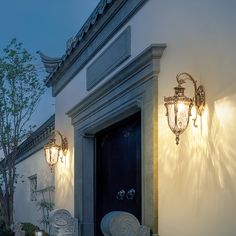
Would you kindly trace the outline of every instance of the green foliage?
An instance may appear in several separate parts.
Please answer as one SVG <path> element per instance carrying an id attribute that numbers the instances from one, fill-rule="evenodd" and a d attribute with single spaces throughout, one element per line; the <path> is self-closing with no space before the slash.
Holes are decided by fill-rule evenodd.
<path id="1" fill-rule="evenodd" d="M 39 208 L 43 209 L 42 208 L 46 209 L 50 211 L 52 211 L 54 207 L 54 204 L 45 200 L 41 200 L 37 205 L 39 206 Z"/>
<path id="2" fill-rule="evenodd" d="M 24 48 L 22 44 L 13 39 L 3 50 L 2 54 L 0 56 L 0 148 L 2 156 L 0 158 L 0 206 L 3 213 L 5 223 L 10 227 L 13 222 L 13 203 L 15 187 L 18 175 L 17 176 L 15 165 L 15 159 L 17 155 L 17 146 L 32 132 L 33 126 L 29 126 L 28 123 L 32 115 L 41 96 L 44 92 L 45 88 L 43 81 L 39 79 L 38 72 L 35 63 L 36 62 L 29 52 Z"/>
<path id="3" fill-rule="evenodd" d="M 49 234 L 44 231 L 41 232 L 43 232 L 43 236 L 49 236 L 51 234 Z"/>
<path id="4" fill-rule="evenodd" d="M 7 229 L 5 222 L 2 220 L 0 220 L 0 236 L 13 236 L 14 234 L 11 230 Z"/>
<path id="5" fill-rule="evenodd" d="M 2 148 L 6 146 L 7 148 L 7 153 L 9 154 L 13 151 L 15 151 L 16 145 L 24 139 L 32 127 L 25 127 L 35 109 L 37 103 L 44 90 L 44 86 L 43 81 L 39 80 L 36 67 L 33 58 L 27 50 L 20 44 L 14 38 L 8 46 L 3 51 L 3 55 L 0 59 L 0 130 L 0 144 Z"/>
<path id="6" fill-rule="evenodd" d="M 42 213 L 42 217 L 40 222 L 43 226 L 43 229 L 48 232 L 50 233 L 49 216 L 50 210 L 51 212 L 54 208 L 54 204 L 55 205 L 52 201 L 52 194 L 55 190 L 55 188 L 54 186 L 50 186 L 43 189 L 37 191 L 37 193 L 40 193 L 41 197 L 41 201 L 40 199 L 37 203 L 37 205 L 39 209 Z"/>
<path id="7" fill-rule="evenodd" d="M 35 231 L 39 230 L 38 226 L 34 225 L 30 223 L 22 223 L 22 230 L 25 231 L 25 236 L 33 236 L 35 235 Z"/>

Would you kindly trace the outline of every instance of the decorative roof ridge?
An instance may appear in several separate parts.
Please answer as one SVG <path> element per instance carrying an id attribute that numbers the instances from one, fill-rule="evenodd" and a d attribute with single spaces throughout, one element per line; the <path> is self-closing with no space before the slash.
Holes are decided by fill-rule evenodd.
<path id="1" fill-rule="evenodd" d="M 80 41 L 81 41 L 85 33 L 87 33 L 91 25 L 94 25 L 96 23 L 98 16 L 103 14 L 105 10 L 106 7 L 113 2 L 115 1 L 113 0 L 101 0 L 98 4 L 97 6 L 91 14 L 87 20 L 79 31 L 76 35 L 74 44 L 77 44 L 79 40 Z M 75 46 L 77 45 L 73 45 L 71 46 Z"/>
<path id="2" fill-rule="evenodd" d="M 37 52 L 39 55 L 47 73 L 49 73 L 49 74 L 53 72 L 58 65 L 59 64 L 61 63 L 62 59 L 61 57 L 55 58 L 50 57 L 46 55 L 40 51 L 37 51 Z"/>
<path id="3" fill-rule="evenodd" d="M 42 62 L 49 63 L 57 63 L 61 61 L 62 60 L 61 57 L 53 58 L 46 55 L 42 52 L 41 51 L 37 51 L 37 52 L 40 56 L 42 60 Z"/>
<path id="4" fill-rule="evenodd" d="M 65 60 L 69 57 L 72 52 L 77 46 L 84 38 L 91 28 L 91 26 L 95 24 L 98 21 L 99 15 L 103 15 L 105 13 L 105 9 L 110 5 L 116 1 L 114 0 L 101 0 L 98 4 L 97 6 L 88 18 L 79 31 L 76 35 L 77 36 L 69 38 L 70 42 L 67 44 L 67 48 L 65 54 L 61 57 L 59 61 L 52 66 L 48 65 L 47 61 L 43 60 L 45 58 L 52 59 L 50 60 L 55 62 L 56 59 L 48 57 L 43 54 L 43 59 L 41 56 L 42 61 L 44 64 L 47 73 L 49 73 L 45 82 L 48 83 L 53 76 L 61 66 Z"/>
<path id="5" fill-rule="evenodd" d="M 34 147 L 43 141 L 47 139 L 51 135 L 51 131 L 54 129 L 55 123 L 55 113 L 36 130 L 24 141 L 18 146 L 18 151 L 16 160 L 17 159 L 18 159 L 24 154 L 29 151 Z"/>

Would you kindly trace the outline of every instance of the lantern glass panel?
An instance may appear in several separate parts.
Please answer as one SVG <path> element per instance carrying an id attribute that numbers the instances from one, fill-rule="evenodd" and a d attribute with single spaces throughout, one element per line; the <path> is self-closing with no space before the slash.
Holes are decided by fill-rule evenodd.
<path id="1" fill-rule="evenodd" d="M 50 145 L 46 145 L 45 150 L 45 155 L 47 163 L 52 166 L 56 164 L 58 161 L 59 154 L 60 150 L 60 147 L 56 144 L 48 144 Z"/>
<path id="2" fill-rule="evenodd" d="M 176 124 L 178 129 L 181 130 L 185 130 L 187 127 L 189 119 L 189 111 L 190 107 L 188 106 L 191 104 L 187 103 L 179 102 L 177 104 L 177 122 Z"/>
<path id="3" fill-rule="evenodd" d="M 167 104 L 167 110 L 168 114 L 167 119 L 168 117 L 168 123 L 170 128 L 174 134 L 180 134 L 187 128 L 189 120 L 190 111 L 191 107 L 191 103 L 189 102 L 185 102 L 179 101 L 177 102 L 175 104 L 175 102 Z"/>

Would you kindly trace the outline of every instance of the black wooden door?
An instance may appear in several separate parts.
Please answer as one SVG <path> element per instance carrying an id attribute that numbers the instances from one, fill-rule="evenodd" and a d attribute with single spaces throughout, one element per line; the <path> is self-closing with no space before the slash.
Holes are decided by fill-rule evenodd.
<path id="1" fill-rule="evenodd" d="M 96 236 L 102 235 L 100 229 L 100 223 L 103 216 L 110 211 L 116 211 L 118 210 L 130 212 L 134 215 L 141 221 L 141 123 L 140 112 L 96 134 L 96 177 L 95 181 L 96 185 L 95 207 L 96 229 L 95 227 Z"/>

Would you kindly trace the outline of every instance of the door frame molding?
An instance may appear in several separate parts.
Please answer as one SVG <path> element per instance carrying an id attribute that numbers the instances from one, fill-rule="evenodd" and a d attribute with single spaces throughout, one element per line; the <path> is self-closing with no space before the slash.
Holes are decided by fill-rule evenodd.
<path id="1" fill-rule="evenodd" d="M 135 145 L 133 146 L 135 154 L 133 157 L 131 166 L 136 166 L 134 173 L 136 177 L 135 181 L 131 183 L 127 180 L 130 176 L 130 172 L 126 172 L 127 175 L 125 181 L 121 181 L 124 185 L 120 185 L 113 194 L 113 204 L 116 200 L 116 194 L 123 189 L 127 191 L 134 187 L 135 191 L 135 199 L 131 202 L 129 199 L 126 203 L 122 203 L 126 206 L 122 211 L 127 211 L 131 214 L 131 211 L 125 210 L 128 204 L 132 203 L 131 204 L 134 211 L 139 208 L 140 212 L 137 211 L 136 213 L 140 213 L 140 215 L 135 215 L 137 219 L 141 219 L 141 194 L 142 194 L 141 187 L 141 115 L 139 111 L 133 115 L 128 117 L 128 119 L 123 119 L 115 124 L 104 129 L 100 132 L 96 133 L 95 138 L 96 145 L 95 147 L 96 155 L 95 159 L 96 165 L 94 166 L 95 170 L 95 175 L 94 181 L 95 187 L 95 210 L 94 208 L 95 216 L 95 220 L 98 225 L 95 227 L 95 231 L 100 225 L 101 219 L 98 220 L 96 213 L 100 213 L 98 215 L 101 216 L 101 207 L 99 210 L 100 201 L 106 204 L 104 197 L 106 198 L 99 190 L 99 194 L 97 189 L 101 190 L 101 181 L 100 174 L 106 169 L 102 166 L 103 160 L 101 163 L 101 157 L 104 157 L 101 153 L 103 148 L 101 147 L 101 137 L 105 138 L 108 133 L 109 138 L 104 140 L 108 143 L 112 135 L 113 131 L 115 131 L 115 137 L 120 134 L 124 140 L 124 133 L 120 132 L 121 130 L 125 130 L 129 127 L 135 128 L 127 131 L 135 134 L 132 141 L 136 140 L 135 141 Z M 121 162 L 121 166 L 118 167 L 118 174 L 124 173 L 121 170 L 127 161 L 127 159 L 130 159 L 130 156 L 125 156 L 126 158 Z M 118 210 L 117 205 L 114 209 L 114 205 L 110 205 L 113 210 Z M 106 154 L 106 158 L 110 159 L 111 155 Z M 111 184 L 109 189 L 113 188 L 114 183 Z M 119 205 L 122 201 L 115 202 Z M 102 214 L 104 216 L 108 211 Z M 127 151 L 125 151 L 125 155 L 127 155 Z M 129 182 L 129 186 L 125 186 L 128 184 Z M 136 194 L 136 193 L 138 193 L 138 198 Z M 117 168 L 117 166 L 114 167 Z M 126 201 L 126 199 L 123 200 Z"/>
<path id="2" fill-rule="evenodd" d="M 160 69 L 160 60 L 166 45 L 164 44 L 156 44 L 150 46 L 134 59 L 119 72 L 95 90 L 72 109 L 67 114 L 71 117 L 74 128 L 74 154 L 75 158 L 74 163 L 75 215 L 79 220 L 79 236 L 89 235 L 94 236 L 94 201 L 95 191 L 94 187 L 95 166 L 95 139 L 94 135 L 99 131 L 141 110 L 141 142 L 142 146 L 141 161 L 142 217 L 142 224 L 149 225 L 152 229 L 153 233 L 158 234 L 158 164 L 157 160 L 158 150 L 157 144 L 158 94 L 158 76 Z"/>

